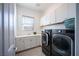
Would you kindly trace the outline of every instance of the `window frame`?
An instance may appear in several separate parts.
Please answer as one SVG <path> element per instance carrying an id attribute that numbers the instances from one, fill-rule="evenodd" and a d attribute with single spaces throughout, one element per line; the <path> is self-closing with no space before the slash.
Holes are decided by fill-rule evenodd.
<path id="1" fill-rule="evenodd" d="M 24 25 L 22 21 L 22 26 L 23 30 L 28 31 L 34 31 L 34 20 L 35 18 L 34 17 L 22 15 L 22 19 L 24 22 L 23 17 L 32 18 L 33 20 L 33 24 L 31 29 L 29 30 L 30 29 L 26 30 L 28 29 L 24 29 Z"/>

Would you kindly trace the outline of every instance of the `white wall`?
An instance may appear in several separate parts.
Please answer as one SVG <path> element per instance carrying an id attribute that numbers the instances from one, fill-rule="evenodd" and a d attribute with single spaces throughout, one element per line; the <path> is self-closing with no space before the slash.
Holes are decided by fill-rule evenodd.
<path id="1" fill-rule="evenodd" d="M 32 31 L 24 31 L 22 28 L 22 24 L 21 26 L 22 22 L 22 15 L 26 16 L 30 16 L 35 18 L 34 25 L 34 31 L 37 31 L 35 32 L 40 33 L 40 19 L 39 19 L 41 15 L 42 14 L 33 10 L 31 10 L 27 8 L 17 5 L 16 6 L 16 18 L 17 16 L 16 23 L 16 36 L 23 35 L 32 34 L 34 32 Z"/>

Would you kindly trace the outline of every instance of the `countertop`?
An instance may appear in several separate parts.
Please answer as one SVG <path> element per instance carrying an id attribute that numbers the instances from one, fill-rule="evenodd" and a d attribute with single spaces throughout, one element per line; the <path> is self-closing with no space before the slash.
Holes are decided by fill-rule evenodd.
<path id="1" fill-rule="evenodd" d="M 16 38 L 25 37 L 36 36 L 41 36 L 41 34 L 35 34 L 37 35 L 31 34 L 30 35 L 26 35 L 16 36 Z"/>

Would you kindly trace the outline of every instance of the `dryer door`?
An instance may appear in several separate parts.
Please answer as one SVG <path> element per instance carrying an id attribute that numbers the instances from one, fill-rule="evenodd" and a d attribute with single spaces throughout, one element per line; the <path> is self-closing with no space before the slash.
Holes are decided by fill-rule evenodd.
<path id="1" fill-rule="evenodd" d="M 68 56 L 73 54 L 73 43 L 72 39 L 68 36 L 60 34 L 55 34 L 53 35 L 52 44 L 52 52 L 55 56 L 56 55 Z"/>

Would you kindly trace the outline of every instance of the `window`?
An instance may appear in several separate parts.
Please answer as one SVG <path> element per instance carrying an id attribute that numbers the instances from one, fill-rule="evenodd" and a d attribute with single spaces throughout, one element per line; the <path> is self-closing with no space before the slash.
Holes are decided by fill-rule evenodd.
<path id="1" fill-rule="evenodd" d="M 33 30 L 33 29 L 34 25 L 33 27 L 34 22 L 34 18 L 26 16 L 23 16 L 23 30 L 29 30 L 27 31 L 32 30 Z"/>

